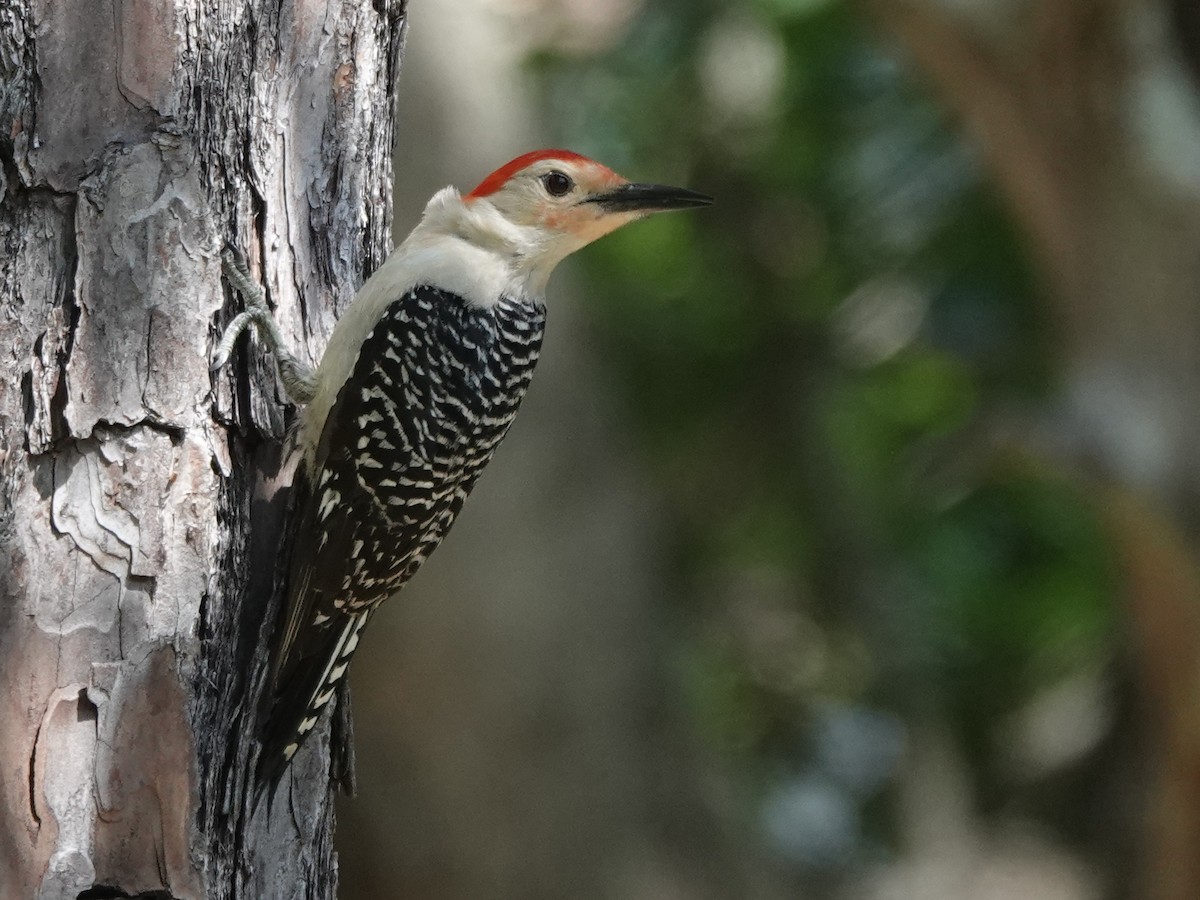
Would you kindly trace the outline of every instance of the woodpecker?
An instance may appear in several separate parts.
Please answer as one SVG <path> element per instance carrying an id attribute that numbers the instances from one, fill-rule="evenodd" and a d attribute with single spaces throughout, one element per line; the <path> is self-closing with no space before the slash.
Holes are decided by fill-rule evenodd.
<path id="1" fill-rule="evenodd" d="M 599 163 L 567 150 L 541 150 L 522 155 L 495 170 L 464 196 L 450 186 L 433 195 L 415 229 L 363 286 L 335 327 L 315 372 L 289 353 L 259 290 L 239 257 L 226 252 L 225 275 L 246 300 L 246 311 L 234 318 L 216 349 L 214 369 L 225 364 L 240 333 L 253 324 L 274 354 L 288 395 L 302 407 L 291 444 L 296 461 L 291 510 L 284 540 L 291 543 L 278 583 L 284 600 L 283 631 L 274 643 L 267 712 L 262 728 L 257 784 L 272 791 L 329 703 L 376 607 L 399 591 L 441 541 L 514 418 L 537 363 L 545 321 L 544 291 L 551 272 L 564 257 L 623 225 L 653 213 L 707 206 L 712 198 L 683 188 L 630 182 Z"/>

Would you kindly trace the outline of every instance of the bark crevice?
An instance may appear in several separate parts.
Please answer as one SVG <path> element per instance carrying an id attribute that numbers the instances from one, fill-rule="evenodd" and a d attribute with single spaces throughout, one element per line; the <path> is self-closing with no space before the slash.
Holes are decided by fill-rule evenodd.
<path id="1" fill-rule="evenodd" d="M 404 3 L 394 0 L 371 7 L 311 0 L 252 9 L 193 0 L 175 5 L 52 4 L 17 0 L 0 6 L 0 344 L 13 348 L 0 381 L 0 708 L 0 750 L 16 777 L 0 782 L 0 896 L 242 898 L 335 895 L 328 745 L 321 746 L 291 792 L 295 817 L 249 810 L 245 801 L 268 609 L 253 572 L 270 570 L 278 550 L 269 535 L 251 544 L 250 531 L 270 497 L 254 499 L 261 461 L 287 422 L 270 367 L 258 355 L 236 380 L 208 370 L 215 325 L 226 313 L 218 252 L 226 240 L 259 249 L 258 269 L 293 340 L 315 359 L 331 329 L 334 311 L 302 305 L 344 301 L 388 246 L 387 219 L 363 206 L 388 198 L 391 159 L 366 152 L 380 130 L 391 135 L 392 82 Z M 359 239 L 355 252 L 334 254 L 319 284 L 313 261 L 333 233 Z M 328 181 L 325 165 L 340 157 L 366 163 Z M 362 77 L 347 82 L 341 75 L 350 63 Z M 81 695 L 95 715 L 79 717 Z M 311 219 L 312 203 L 328 211 Z"/>

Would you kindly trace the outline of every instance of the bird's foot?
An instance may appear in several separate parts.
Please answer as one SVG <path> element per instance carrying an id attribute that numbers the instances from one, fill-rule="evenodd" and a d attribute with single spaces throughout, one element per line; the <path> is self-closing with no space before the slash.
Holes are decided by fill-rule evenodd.
<path id="1" fill-rule="evenodd" d="M 298 359 L 286 346 L 279 326 L 266 303 L 260 285 L 251 277 L 246 259 L 236 248 L 227 245 L 222 254 L 222 270 L 227 281 L 244 298 L 246 309 L 232 319 L 214 350 L 211 368 L 215 372 L 227 363 L 238 339 L 244 331 L 253 326 L 276 360 L 285 391 L 294 402 L 302 404 L 311 400 L 315 393 L 316 381 L 314 369 Z"/>

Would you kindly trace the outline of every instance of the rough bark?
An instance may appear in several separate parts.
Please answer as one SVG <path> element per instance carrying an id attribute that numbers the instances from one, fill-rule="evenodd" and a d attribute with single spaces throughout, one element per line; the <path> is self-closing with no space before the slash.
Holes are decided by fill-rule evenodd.
<path id="1" fill-rule="evenodd" d="M 1156 749 L 1139 875 L 1123 866 L 1131 896 L 1159 900 L 1200 897 L 1200 729 L 1196 717 L 1200 654 L 1197 586 L 1200 582 L 1200 477 L 1196 448 L 1200 445 L 1200 304 L 1200 83 L 1196 81 L 1195 5 L 1159 0 L 1052 0 L 1017 3 L 870 0 L 865 4 L 901 43 L 964 125 L 1026 234 L 1044 274 L 1061 339 L 1062 402 L 1047 430 L 1100 480 L 1120 484 L 1121 490 L 1097 493 L 1124 566 L 1134 669 L 1151 719 L 1148 745 Z"/>
<path id="2" fill-rule="evenodd" d="M 83 0 L 0 0 L 0 461 L 0 897 L 140 896 L 191 898 L 333 896 L 336 884 L 326 741 L 307 754 L 287 795 L 250 817 L 244 792 L 258 635 L 264 604 L 244 590 L 248 572 L 269 568 L 274 553 L 247 544 L 257 457 L 284 424 L 271 366 L 255 351 L 250 374 L 210 376 L 207 359 L 215 330 L 227 316 L 217 254 L 226 239 L 247 248 L 294 343 L 316 357 L 339 310 L 388 249 L 392 99 L 403 21 L 403 0 L 262 2 Z"/>

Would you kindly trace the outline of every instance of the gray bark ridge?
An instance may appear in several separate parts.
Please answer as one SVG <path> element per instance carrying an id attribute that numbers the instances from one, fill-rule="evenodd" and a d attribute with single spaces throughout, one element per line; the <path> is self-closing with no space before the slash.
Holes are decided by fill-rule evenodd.
<path id="1" fill-rule="evenodd" d="M 393 92 L 404 27 L 404 0 L 357 3 L 316 0 L 220 7 L 198 0 L 163 2 L 9 0 L 0 3 L 0 400 L 0 865 L 0 897 L 332 898 L 336 882 L 327 737 L 302 759 L 271 815 L 247 809 L 244 765 L 251 751 L 254 662 L 262 658 L 263 599 L 246 592 L 248 572 L 271 566 L 275 548 L 248 542 L 256 491 L 270 499 L 256 467 L 283 430 L 285 412 L 270 361 L 247 344 L 249 367 L 212 377 L 208 365 L 212 339 L 229 314 L 218 255 L 226 239 L 247 247 L 290 340 L 316 359 L 339 311 L 389 248 Z"/>

